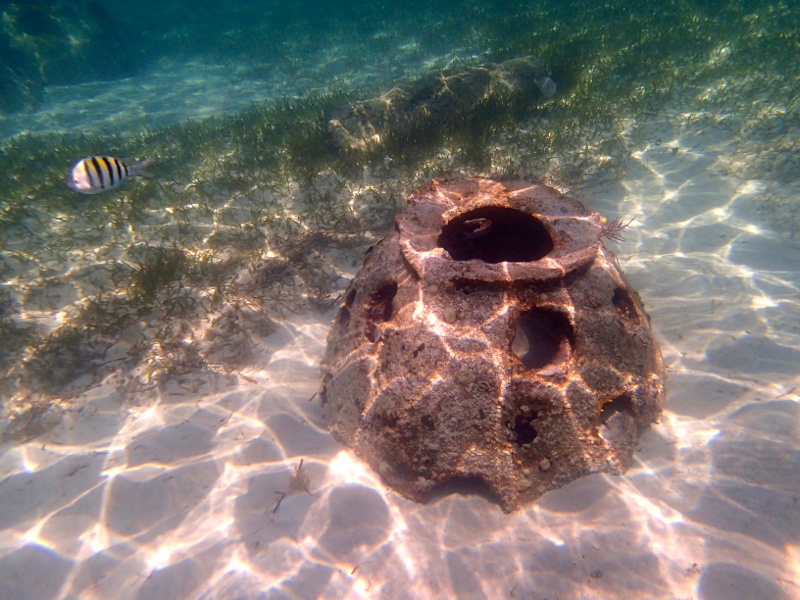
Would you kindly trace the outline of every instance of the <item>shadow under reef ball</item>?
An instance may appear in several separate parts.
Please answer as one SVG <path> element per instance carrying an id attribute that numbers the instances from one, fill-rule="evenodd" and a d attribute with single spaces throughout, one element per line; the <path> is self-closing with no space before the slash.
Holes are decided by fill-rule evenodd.
<path id="1" fill-rule="evenodd" d="M 332 433 L 377 471 L 392 488 L 409 499 L 423 502 L 453 491 L 477 492 L 499 503 L 505 513 L 579 477 L 595 473 L 623 474 L 630 466 L 640 429 L 655 420 L 662 410 L 664 390 L 662 359 L 638 295 L 628 284 L 602 239 L 607 232 L 600 215 L 549 187 L 523 182 L 504 183 L 475 178 L 462 180 L 435 179 L 412 192 L 394 232 L 371 249 L 360 272 L 349 285 L 329 335 L 323 366 L 322 400 L 332 408 Z"/>

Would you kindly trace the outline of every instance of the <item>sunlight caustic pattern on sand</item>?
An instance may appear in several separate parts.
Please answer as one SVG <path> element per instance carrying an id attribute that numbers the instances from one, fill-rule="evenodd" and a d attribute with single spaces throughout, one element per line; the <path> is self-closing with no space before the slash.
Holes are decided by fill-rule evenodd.
<path id="1" fill-rule="evenodd" d="M 431 505 L 415 505 L 385 490 L 377 477 L 328 436 L 326 410 L 314 399 L 330 313 L 286 319 L 260 344 L 261 367 L 244 375 L 211 373 L 176 378 L 136 405 L 124 400 L 110 384 L 87 391 L 83 404 L 51 432 L 0 452 L 0 597 L 22 600 L 198 600 L 344 598 L 525 598 L 789 600 L 800 596 L 800 524 L 796 499 L 800 496 L 800 248 L 785 231 L 798 228 L 797 222 L 776 228 L 763 182 L 731 173 L 728 166 L 738 150 L 728 120 L 700 122 L 678 111 L 667 111 L 636 131 L 636 149 L 621 181 L 572 193 L 592 209 L 611 216 L 637 217 L 615 250 L 625 272 L 645 302 L 668 365 L 668 398 L 662 421 L 643 434 L 633 467 L 624 478 L 594 476 L 575 482 L 508 516 L 479 497 L 449 496 Z M 302 458 L 310 492 L 295 490 L 276 505 L 280 493 L 287 492 Z M 782 192 L 770 184 L 772 200 Z"/>

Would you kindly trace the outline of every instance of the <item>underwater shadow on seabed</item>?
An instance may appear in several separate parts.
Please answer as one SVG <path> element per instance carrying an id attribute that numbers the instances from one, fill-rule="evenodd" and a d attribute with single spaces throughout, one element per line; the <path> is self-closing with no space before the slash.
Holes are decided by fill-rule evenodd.
<path id="1" fill-rule="evenodd" d="M 158 390 L 153 401 L 131 409 L 101 386 L 81 412 L 69 413 L 63 427 L 0 454 L 0 597 L 16 600 L 318 598 L 646 598 L 787 600 L 800 596 L 799 439 L 800 253 L 765 224 L 759 181 L 733 179 L 718 168 L 726 159 L 727 132 L 713 124 L 690 131 L 654 119 L 621 184 L 574 194 L 595 211 L 636 217 L 616 252 L 625 273 L 645 300 L 669 370 L 668 397 L 662 421 L 643 432 L 632 469 L 622 478 L 597 475 L 576 481 L 509 516 L 481 497 L 453 495 L 422 506 L 391 494 L 369 470 L 327 434 L 325 407 L 313 400 L 331 314 L 294 318 L 265 340 L 264 366 L 244 377 L 211 373 L 172 379 Z"/>

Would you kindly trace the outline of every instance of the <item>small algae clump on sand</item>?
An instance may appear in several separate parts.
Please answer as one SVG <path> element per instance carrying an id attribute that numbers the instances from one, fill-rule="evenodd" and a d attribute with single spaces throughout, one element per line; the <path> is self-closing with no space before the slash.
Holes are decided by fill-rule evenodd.
<path id="1" fill-rule="evenodd" d="M 284 498 L 289 495 L 294 493 L 303 492 L 310 494 L 310 479 L 304 469 L 304 459 L 301 459 L 289 484 L 287 492 L 279 491 L 275 491 L 277 498 L 276 503 L 272 511 L 273 514 L 277 513 Z"/>

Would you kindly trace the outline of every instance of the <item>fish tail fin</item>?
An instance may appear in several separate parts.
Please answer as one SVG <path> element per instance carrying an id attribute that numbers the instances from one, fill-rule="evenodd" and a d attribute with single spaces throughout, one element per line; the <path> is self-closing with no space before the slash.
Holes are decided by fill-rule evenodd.
<path id="1" fill-rule="evenodd" d="M 152 177 L 151 173 L 146 171 L 147 166 L 152 163 L 152 159 L 148 158 L 127 165 L 129 175 L 131 176 Z"/>

